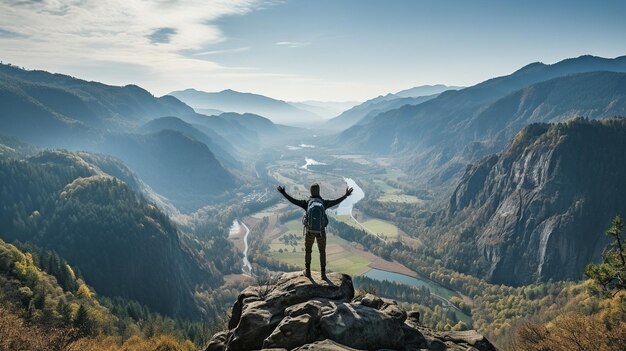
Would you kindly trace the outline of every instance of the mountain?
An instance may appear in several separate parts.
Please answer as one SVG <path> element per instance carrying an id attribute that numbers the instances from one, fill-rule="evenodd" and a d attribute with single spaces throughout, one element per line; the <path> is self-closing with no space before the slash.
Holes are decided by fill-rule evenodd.
<path id="1" fill-rule="evenodd" d="M 262 95 L 238 92 L 230 89 L 219 92 L 205 92 L 192 89 L 187 89 L 182 91 L 175 91 L 168 94 L 181 100 L 196 109 L 215 109 L 228 112 L 245 113 L 251 113 L 267 117 L 276 123 L 291 125 L 304 125 L 319 122 L 322 118 L 308 111 L 300 109 L 284 101 L 271 98 Z"/>
<path id="2" fill-rule="evenodd" d="M 355 101 L 345 101 L 340 102 L 330 101 L 321 101 L 307 100 L 309 101 L 297 102 L 288 102 L 292 105 L 300 109 L 308 111 L 317 115 L 325 119 L 329 119 L 336 116 L 349 109 L 359 104 L 359 102 Z"/>
<path id="3" fill-rule="evenodd" d="M 99 152 L 116 156 L 132 167 L 133 171 L 155 191 L 164 196 L 178 208 L 184 211 L 192 211 L 209 203 L 211 198 L 231 190 L 237 185 L 237 181 L 233 175 L 223 167 L 206 144 L 175 130 L 165 129 L 155 133 L 142 135 L 136 134 L 111 134 L 100 144 L 96 147 Z"/>
<path id="4" fill-rule="evenodd" d="M 282 349 L 291 350 L 464 350 L 495 351 L 495 346 L 483 336 L 472 330 L 457 332 L 438 332 L 420 326 L 420 313 L 416 311 L 407 312 L 399 306 L 397 302 L 368 293 L 360 293 L 356 295 L 351 277 L 340 273 L 329 273 L 327 279 L 323 279 L 316 273 L 309 279 L 300 272 L 290 272 L 277 276 L 275 280 L 264 285 L 251 286 L 242 291 L 234 305 L 227 330 L 215 334 L 205 351 Z"/>
<path id="5" fill-rule="evenodd" d="M 610 115 L 626 115 L 626 74 L 611 72 L 601 71 L 568 75 L 531 85 L 506 96 L 485 108 L 467 123 L 467 133 L 474 136 L 481 135 L 483 139 L 494 140 L 496 148 L 501 149 L 517 132 L 530 123 L 558 121 L 576 117 L 582 117 L 594 119 Z"/>
<path id="6" fill-rule="evenodd" d="M 432 85 L 420 86 L 404 90 L 397 93 L 391 93 L 368 100 L 345 111 L 336 117 L 329 120 L 325 125 L 329 128 L 337 130 L 342 130 L 350 127 L 356 124 L 362 124 L 368 122 L 379 114 L 406 105 L 416 105 L 432 99 L 436 97 L 441 93 L 447 90 L 454 89 L 458 89 L 458 87 L 450 87 L 440 84 Z"/>
<path id="7" fill-rule="evenodd" d="M 223 111 L 215 109 L 205 109 L 199 108 L 201 109 L 195 109 L 198 113 L 210 116 L 213 115 L 218 115 L 223 113 L 226 111 Z"/>
<path id="8" fill-rule="evenodd" d="M 237 152 L 242 153 L 256 152 L 260 148 L 277 143 L 282 144 L 285 137 L 292 137 L 307 132 L 303 129 L 276 124 L 267 118 L 257 115 L 249 113 L 240 114 L 238 113 L 224 113 L 217 116 L 213 116 L 197 115 L 184 117 L 185 122 L 189 123 L 199 130 L 206 133 L 209 129 L 217 133 L 231 144 Z"/>
<path id="9" fill-rule="evenodd" d="M 405 98 L 410 97 L 416 97 L 432 95 L 436 95 L 448 90 L 459 90 L 465 88 L 458 86 L 449 86 L 441 84 L 436 84 L 434 85 L 424 85 L 411 88 L 403 90 L 393 94 L 397 97 Z"/>
<path id="10" fill-rule="evenodd" d="M 229 113 L 224 113 L 218 116 L 219 118 L 239 124 L 243 127 L 245 127 L 258 133 L 259 136 L 274 136 L 282 131 L 294 129 L 296 128 L 274 124 L 270 119 L 251 113 L 245 113 L 241 114 L 240 113 Z"/>
<path id="11" fill-rule="evenodd" d="M 466 164 L 499 149 L 511 136 L 526 124 L 539 121 L 558 121 L 579 115 L 594 118 L 623 113 L 622 97 L 626 90 L 623 84 L 623 75 L 616 73 L 590 73 L 596 71 L 626 72 L 626 56 L 613 59 L 585 56 L 566 60 L 550 65 L 538 63 L 529 65 L 508 76 L 494 78 L 474 86 L 457 91 L 448 91 L 429 101 L 416 105 L 408 105 L 382 113 L 365 125 L 356 125 L 344 131 L 339 138 L 346 144 L 363 150 L 396 155 L 405 159 L 405 167 L 416 177 L 430 184 L 446 182 L 456 178 Z M 582 74 L 577 77 L 567 77 L 575 74 Z M 544 81 L 544 85 L 534 85 Z M 603 98 L 606 93 L 610 98 Z"/>
<path id="12" fill-rule="evenodd" d="M 182 120 L 206 118 L 172 96 L 155 97 L 145 90 L 133 85 L 123 87 L 111 86 L 95 82 L 89 82 L 69 76 L 41 71 L 28 71 L 9 65 L 0 65 L 0 129 L 3 134 L 42 147 L 92 151 L 109 154 L 120 158 L 150 187 L 168 198 L 177 205 L 189 210 L 205 205 L 215 196 L 232 189 L 236 182 L 232 174 L 222 166 L 237 168 L 238 163 L 234 158 L 235 148 L 215 130 L 205 126 L 199 131 L 192 131 L 196 127 L 187 125 Z M 151 135 L 131 134 L 135 130 Z M 162 119 L 169 116 L 176 119 Z M 175 132 L 165 132 L 168 128 Z"/>
<path id="13" fill-rule="evenodd" d="M 626 215 L 626 205 L 622 196 L 626 191 L 626 153 L 626 118 L 611 118 L 597 121 L 576 119 L 566 123 L 548 124 L 531 124 L 518 133 L 502 153 L 490 156 L 467 168 L 450 200 L 445 221 L 456 224 L 452 230 L 475 244 L 486 265 L 482 274 L 491 282 L 512 285 L 519 285 L 548 280 L 581 279 L 584 265 L 598 259 L 609 240 L 604 234 L 607 225 L 616 214 Z M 449 252 L 449 256 L 464 259 L 463 252 Z"/>
<path id="14" fill-rule="evenodd" d="M 407 105 L 417 105 L 435 98 L 439 95 L 437 94 L 431 95 L 415 97 L 410 97 L 396 98 L 389 100 L 385 100 L 369 105 L 366 109 L 366 114 L 360 117 L 360 119 L 354 124 L 357 125 L 367 124 L 380 114 L 386 111 L 392 110 Z"/>
<path id="15" fill-rule="evenodd" d="M 343 112 L 339 115 L 327 121 L 325 125 L 329 128 L 335 130 L 343 130 L 358 124 L 365 124 L 383 112 L 395 109 L 408 104 L 418 104 L 427 101 L 436 97 L 438 95 L 414 98 L 410 97 L 403 98 L 397 97 L 393 94 L 388 94 L 367 101 L 359 105 L 353 107 Z"/>
<path id="16" fill-rule="evenodd" d="M 214 267 L 232 267 L 234 256 L 229 253 L 227 241 L 215 238 L 211 248 L 207 247 L 204 254 L 216 256 L 212 262 L 200 261 L 181 241 L 179 231 L 166 215 L 125 183 L 105 172 L 83 155 L 62 151 L 47 151 L 28 158 L 0 160 L 1 203 L 0 208 L 0 238 L 9 242 L 28 242 L 42 248 L 54 250 L 74 267 L 79 267 L 86 282 L 102 295 L 112 297 L 118 296 L 145 304 L 155 311 L 172 316 L 195 318 L 202 315 L 193 294 L 200 287 L 215 287 L 221 283 L 221 272 Z M 118 170 L 122 175 L 128 171 Z"/>
<path id="17" fill-rule="evenodd" d="M 141 126 L 136 131 L 143 134 L 148 134 L 157 133 L 164 130 L 171 130 L 176 131 L 190 138 L 205 144 L 214 154 L 221 164 L 226 166 L 235 168 L 240 167 L 240 163 L 233 156 L 236 152 L 235 148 L 223 137 L 211 129 L 200 126 L 196 127 L 184 121 L 177 117 L 164 117 L 152 120 Z"/>
<path id="18" fill-rule="evenodd" d="M 108 131 L 119 131 L 129 127 L 135 126 L 157 117 L 195 113 L 190 107 L 169 96 L 158 98 L 138 86 L 132 85 L 121 87 L 111 86 L 95 82 L 90 82 L 60 74 L 54 74 L 43 71 L 27 71 L 11 65 L 0 64 L 0 128 L 4 133 L 38 145 L 51 146 L 63 144 L 64 134 L 79 137 L 84 133 L 88 133 L 88 127 Z"/>

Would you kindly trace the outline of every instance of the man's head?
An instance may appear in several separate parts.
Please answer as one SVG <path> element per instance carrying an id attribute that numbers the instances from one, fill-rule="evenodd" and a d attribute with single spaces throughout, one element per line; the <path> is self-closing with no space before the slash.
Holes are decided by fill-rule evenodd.
<path id="1" fill-rule="evenodd" d="M 315 183 L 310 186 L 311 197 L 319 197 L 320 195 L 320 188 L 319 184 Z"/>

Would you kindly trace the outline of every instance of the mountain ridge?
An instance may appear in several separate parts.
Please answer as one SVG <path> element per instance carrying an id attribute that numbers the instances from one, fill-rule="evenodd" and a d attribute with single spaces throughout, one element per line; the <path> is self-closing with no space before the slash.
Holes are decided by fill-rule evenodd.
<path id="1" fill-rule="evenodd" d="M 239 163 L 234 157 L 235 149 L 229 142 L 211 129 L 205 128 L 201 130 L 177 117 L 163 117 L 152 120 L 139 127 L 137 131 L 143 134 L 157 133 L 163 130 L 172 130 L 177 131 L 187 136 L 205 144 L 221 163 L 231 167 L 240 167 Z"/>
<path id="2" fill-rule="evenodd" d="M 231 89 L 226 89 L 219 92 L 207 92 L 189 88 L 189 89 L 170 92 L 168 95 L 173 96 L 195 108 L 202 109 L 213 109 L 228 112 L 233 112 L 242 114 L 251 113 L 263 116 L 272 120 L 273 122 L 291 125 L 308 124 L 321 121 L 320 117 L 311 112 L 303 110 L 290 104 L 285 101 L 271 98 L 260 94 L 239 92 Z"/>
<path id="3" fill-rule="evenodd" d="M 229 171 L 225 169 L 207 145 L 178 131 L 170 129 L 165 129 L 152 133 L 143 135 L 123 133 L 111 135 L 95 148 L 100 152 L 116 156 L 127 164 L 132 165 L 134 171 L 154 190 L 165 197 L 183 211 L 192 211 L 203 206 L 213 197 L 231 190 L 237 186 L 238 182 Z"/>
<path id="4" fill-rule="evenodd" d="M 416 105 L 435 98 L 440 94 L 451 89 L 453 90 L 460 87 L 447 86 L 440 83 L 436 85 L 431 85 L 419 86 L 403 90 L 396 93 L 390 93 L 373 98 L 354 106 L 335 117 L 327 121 L 325 125 L 329 128 L 337 130 L 342 130 L 358 124 L 364 124 L 372 119 L 378 114 L 406 105 Z"/>
<path id="5" fill-rule="evenodd" d="M 531 85 L 554 79 L 567 80 L 569 74 L 589 74 L 600 69 L 611 68 L 615 74 L 626 72 L 626 55 L 613 59 L 594 58 L 584 57 L 580 60 L 572 59 L 549 65 L 533 65 L 529 68 L 519 70 L 509 76 L 497 77 L 458 91 L 448 91 L 431 100 L 412 106 L 406 106 L 379 114 L 368 124 L 354 126 L 342 132 L 338 139 L 353 148 L 398 156 L 405 159 L 406 167 L 416 178 L 420 178 L 427 184 L 441 184 L 457 178 L 467 162 L 471 162 L 490 153 L 499 151 L 488 144 L 494 142 L 479 133 L 483 132 L 476 128 L 468 130 L 467 124 L 491 105 L 508 96 Z M 607 109 L 606 115 L 621 114 L 621 109 Z M 498 146 L 503 146 L 508 136 L 500 138 Z M 586 111 L 593 112 L 596 106 L 589 106 Z M 588 89 L 593 92 L 592 88 L 583 86 L 578 89 Z M 505 114 L 499 118 L 508 118 Z M 603 116 L 598 114 L 594 118 Z"/>
<path id="6" fill-rule="evenodd" d="M 108 153 L 121 159 L 151 187 L 186 209 L 201 207 L 217 190 L 225 192 L 233 188 L 237 180 L 215 157 L 215 153 L 227 166 L 238 167 L 229 151 L 234 151 L 229 142 L 210 127 L 202 127 L 201 133 L 207 135 L 194 134 L 198 138 L 203 139 L 206 149 L 199 147 L 190 138 L 161 132 L 166 128 L 159 128 L 149 136 L 132 133 L 154 119 L 173 116 L 182 120 L 201 120 L 206 116 L 197 114 L 192 108 L 172 96 L 155 97 L 147 91 L 135 85 L 129 85 L 122 87 L 87 81 L 69 76 L 41 71 L 29 71 L 8 65 L 0 65 L 0 129 L 2 133 L 39 147 L 60 148 Z M 182 174 L 178 180 L 171 178 L 173 170 L 167 167 L 181 160 L 187 160 L 201 166 L 185 165 L 179 168 L 196 171 Z M 188 132 L 195 127 L 183 126 L 179 123 L 168 127 Z M 176 156 L 162 148 L 164 144 L 182 153 Z M 171 175 L 165 185 L 157 179 L 157 175 Z M 190 192 L 188 187 L 197 184 L 202 191 Z M 187 202 L 183 199 L 192 192 L 194 201 Z M 207 187 L 211 181 L 217 185 L 213 188 Z M 123 149 L 121 145 L 134 146 L 130 149 Z M 163 160 L 153 157 L 160 152 Z M 199 199 L 203 196 L 207 198 L 203 201 Z"/>

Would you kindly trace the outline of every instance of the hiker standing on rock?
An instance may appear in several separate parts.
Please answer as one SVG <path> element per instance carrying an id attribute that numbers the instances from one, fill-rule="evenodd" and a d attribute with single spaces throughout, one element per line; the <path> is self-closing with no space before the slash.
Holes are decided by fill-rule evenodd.
<path id="1" fill-rule="evenodd" d="M 294 198 L 287 193 L 284 186 L 278 186 L 277 189 L 285 198 L 295 205 L 301 207 L 306 211 L 303 220 L 306 232 L 305 237 L 305 275 L 311 279 L 310 265 L 311 263 L 311 255 L 313 243 L 316 239 L 320 255 L 320 259 L 321 275 L 322 279 L 326 279 L 326 250 L 326 235 L 325 228 L 329 222 L 325 212 L 326 209 L 336 206 L 352 194 L 353 188 L 347 187 L 344 195 L 338 199 L 332 200 L 325 200 L 320 197 L 320 185 L 316 183 L 310 186 L 311 197 L 307 200 L 299 200 Z"/>

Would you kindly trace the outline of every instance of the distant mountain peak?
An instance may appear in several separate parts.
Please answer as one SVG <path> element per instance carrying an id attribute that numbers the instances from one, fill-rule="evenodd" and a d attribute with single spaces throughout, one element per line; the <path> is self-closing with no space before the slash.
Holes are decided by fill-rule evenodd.
<path id="1" fill-rule="evenodd" d="M 433 85 L 421 85 L 417 86 L 407 89 L 402 90 L 393 94 L 387 94 L 399 97 L 414 97 L 427 96 L 435 94 L 439 94 L 445 91 L 450 90 L 458 90 L 464 88 L 459 86 L 450 86 L 442 84 L 435 84 Z"/>
<path id="2" fill-rule="evenodd" d="M 526 72 L 546 67 L 547 65 L 541 62 L 534 62 L 529 64 L 528 64 L 517 70 L 513 72 L 513 74 L 517 74 L 519 73 Z"/>
<path id="3" fill-rule="evenodd" d="M 552 64 L 546 64 L 542 62 L 534 62 L 524 66 L 513 73 L 512 75 L 523 73 L 527 73 L 535 71 L 539 71 L 545 69 L 553 67 L 556 68 L 558 67 L 577 66 L 588 64 L 593 64 L 604 63 L 609 64 L 613 62 L 621 61 L 626 59 L 626 55 L 622 56 L 618 56 L 614 58 L 606 58 L 587 54 L 576 57 L 564 59 L 560 61 L 556 62 Z"/>
<path id="4" fill-rule="evenodd" d="M 219 93 L 223 93 L 240 94 L 245 94 L 247 93 L 237 91 L 229 88 L 230 89 L 225 89 L 219 92 Z"/>

